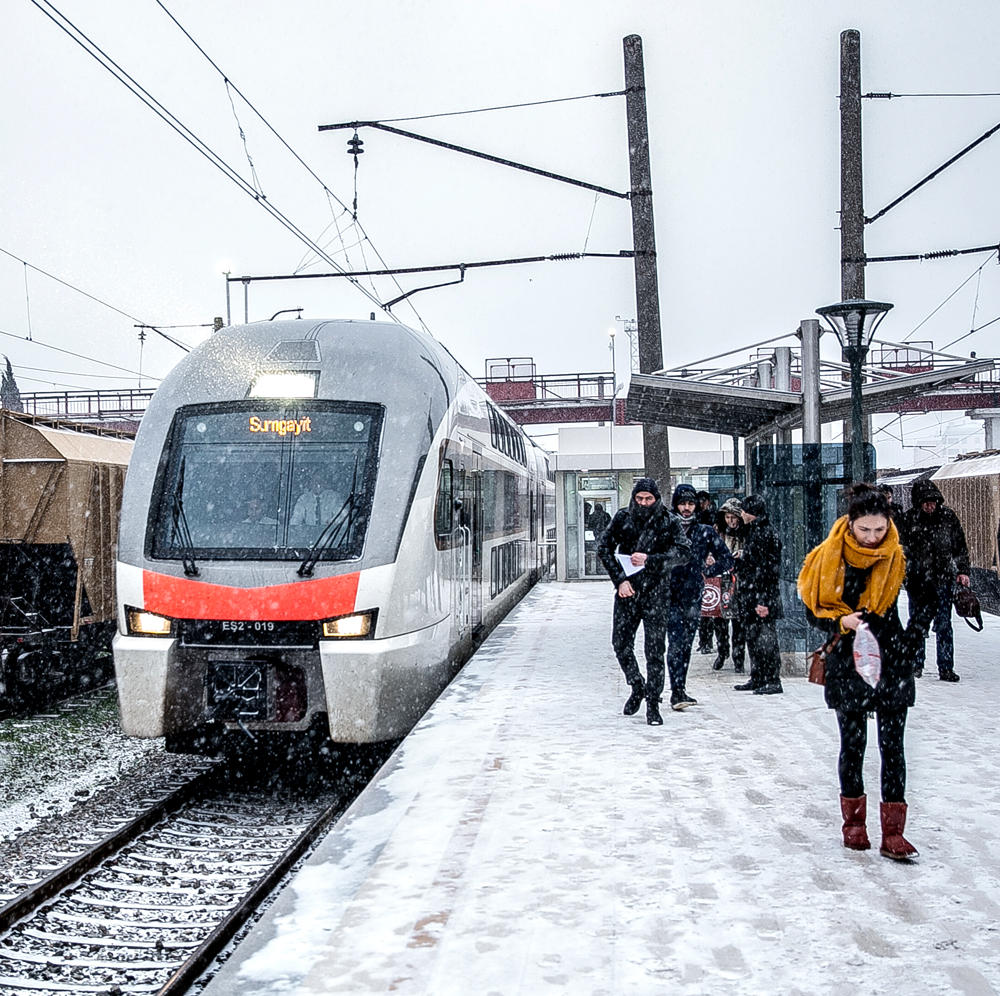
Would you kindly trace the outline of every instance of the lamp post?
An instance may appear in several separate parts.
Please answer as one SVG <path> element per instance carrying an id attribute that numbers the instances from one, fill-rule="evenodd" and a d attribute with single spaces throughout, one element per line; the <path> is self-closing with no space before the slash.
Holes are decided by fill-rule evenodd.
<path id="1" fill-rule="evenodd" d="M 611 418 L 609 432 L 609 443 L 610 469 L 613 475 L 614 469 L 614 461 L 613 436 L 616 412 L 615 411 L 615 401 L 617 392 L 616 375 L 615 350 L 615 340 L 616 330 L 613 326 L 608 330 L 609 340 L 609 348 L 611 357 L 612 375 Z"/>
<path id="2" fill-rule="evenodd" d="M 851 438 L 851 476 L 853 481 L 864 481 L 865 473 L 862 397 L 863 383 L 863 365 L 876 328 L 893 305 L 888 303 L 857 299 L 852 299 L 816 309 L 817 313 L 824 319 L 837 336 L 851 369 L 851 399 L 852 403 Z"/>

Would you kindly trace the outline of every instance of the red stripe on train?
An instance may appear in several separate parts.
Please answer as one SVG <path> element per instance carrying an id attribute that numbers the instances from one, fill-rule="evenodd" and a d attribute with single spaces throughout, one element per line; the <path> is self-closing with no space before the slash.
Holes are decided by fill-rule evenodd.
<path id="1" fill-rule="evenodd" d="M 256 588 L 243 588 L 218 585 L 143 571 L 144 609 L 169 617 L 183 619 L 304 621 L 326 619 L 354 611 L 360 573 Z"/>

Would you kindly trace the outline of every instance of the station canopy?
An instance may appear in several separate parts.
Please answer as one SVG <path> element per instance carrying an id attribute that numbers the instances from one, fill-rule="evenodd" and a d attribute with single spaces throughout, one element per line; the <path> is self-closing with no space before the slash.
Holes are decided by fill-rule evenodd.
<path id="1" fill-rule="evenodd" d="M 626 401 L 627 420 L 747 437 L 766 431 L 789 430 L 801 427 L 803 418 L 799 350 L 789 351 L 789 368 L 783 378 L 774 378 L 774 349 L 768 358 L 757 357 L 737 367 L 710 369 L 701 364 L 649 374 L 632 373 Z M 1000 392 L 1000 384 L 990 377 L 996 366 L 994 359 L 965 359 L 911 346 L 881 343 L 873 351 L 879 363 L 866 366 L 861 406 L 866 414 L 904 411 L 906 400 L 929 395 L 966 381 L 986 379 Z M 820 361 L 820 422 L 825 423 L 851 418 L 851 394 L 847 364 Z M 773 387 L 775 379 L 783 379 L 792 389 L 779 391 Z"/>

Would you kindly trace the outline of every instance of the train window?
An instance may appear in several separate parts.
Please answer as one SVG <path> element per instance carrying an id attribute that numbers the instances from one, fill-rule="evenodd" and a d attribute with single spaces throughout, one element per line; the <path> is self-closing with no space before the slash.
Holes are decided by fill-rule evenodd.
<path id="1" fill-rule="evenodd" d="M 371 505 L 383 411 L 379 405 L 303 401 L 304 402 L 238 403 L 180 409 L 169 435 L 150 520 L 150 554 L 155 558 L 300 560 L 311 551 L 322 560 L 340 560 L 360 555 Z"/>
<path id="2" fill-rule="evenodd" d="M 440 537 L 449 536 L 453 527 L 454 494 L 453 487 L 453 464 L 451 460 L 446 459 L 442 461 L 439 480 L 435 523 L 436 535 Z"/>

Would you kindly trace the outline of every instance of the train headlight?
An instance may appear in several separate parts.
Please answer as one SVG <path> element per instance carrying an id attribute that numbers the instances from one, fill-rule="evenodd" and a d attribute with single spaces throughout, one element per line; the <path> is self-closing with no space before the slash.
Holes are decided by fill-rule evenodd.
<path id="1" fill-rule="evenodd" d="M 329 639 L 360 639 L 369 638 L 373 635 L 375 612 L 370 612 L 357 613 L 321 622 L 322 636 Z"/>
<path id="2" fill-rule="evenodd" d="M 127 631 L 129 635 L 169 637 L 173 632 L 173 620 L 155 613 L 127 607 L 126 612 Z"/>

